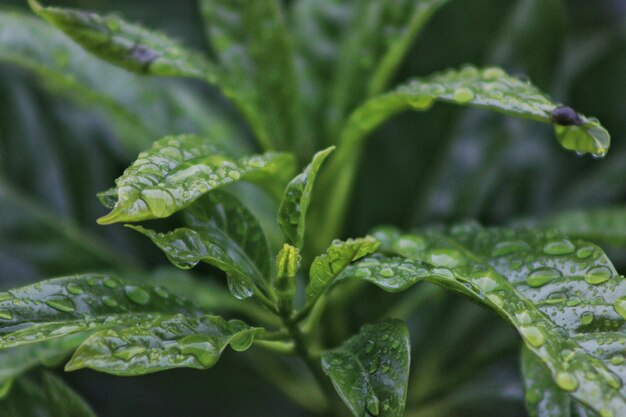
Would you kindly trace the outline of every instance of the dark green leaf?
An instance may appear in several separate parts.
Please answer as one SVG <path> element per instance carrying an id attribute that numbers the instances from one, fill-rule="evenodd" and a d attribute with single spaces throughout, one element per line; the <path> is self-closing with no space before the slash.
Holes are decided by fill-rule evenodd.
<path id="1" fill-rule="evenodd" d="M 258 113 L 253 119 L 258 121 L 252 123 L 266 149 L 289 149 L 291 144 L 303 134 L 300 124 L 299 98 L 297 94 L 296 78 L 292 46 L 281 8 L 281 2 L 276 0 L 256 1 L 239 0 L 235 1 L 213 0 L 204 0 L 199 3 L 205 20 L 208 38 L 219 58 L 220 64 L 224 68 L 230 83 L 239 99 L 251 103 L 251 112 Z"/>
<path id="2" fill-rule="evenodd" d="M 314 259 L 309 272 L 309 281 L 306 288 L 306 293 L 307 303 L 313 303 L 333 282 L 346 267 L 352 262 L 375 251 L 379 247 L 379 242 L 371 236 L 367 236 L 363 238 L 351 239 L 344 241 L 335 240 L 328 249 L 326 253 L 318 256 Z"/>
<path id="3" fill-rule="evenodd" d="M 142 220 L 167 217 L 189 205 L 196 199 L 211 190 L 244 179 L 256 182 L 270 182 L 269 177 L 282 179 L 292 168 L 293 158 L 286 154 L 276 154 L 272 153 L 245 157 L 235 160 L 221 154 L 213 141 L 190 135 L 165 137 L 154 143 L 150 149 L 140 154 L 135 162 L 116 181 L 117 201 L 112 211 L 97 221 L 101 224 L 109 224 L 117 222 Z M 106 203 L 110 204 L 112 200 L 111 191 L 104 193 Z"/>
<path id="4" fill-rule="evenodd" d="M 517 328 L 528 349 L 544 363 L 557 386 L 604 417 L 626 414 L 623 380 L 626 376 L 623 327 L 626 322 L 626 279 L 616 273 L 615 269 L 601 249 L 583 241 L 571 241 L 554 231 L 547 232 L 523 229 L 486 229 L 469 224 L 453 228 L 448 232 L 430 231 L 420 235 L 401 235 L 391 232 L 386 240 L 395 241 L 391 246 L 391 252 L 405 256 L 421 264 L 432 271 L 425 279 L 467 295 L 496 311 Z"/>
<path id="5" fill-rule="evenodd" d="M 151 314 L 184 313 L 193 315 L 197 311 L 193 306 L 170 294 L 163 288 L 124 283 L 113 277 L 105 275 L 80 275 L 80 276 L 56 278 L 4 292 L 0 294 L 0 349 L 23 345 L 83 332 L 101 329 L 128 326 L 147 319 Z"/>
<path id="6" fill-rule="evenodd" d="M 130 376 L 139 375 L 180 367 L 204 369 L 212 367 L 218 360 L 222 352 L 229 344 L 237 351 L 242 351 L 251 346 L 255 336 L 262 329 L 252 328 L 238 320 L 226 320 L 217 316 L 188 317 L 181 315 L 159 317 L 116 330 L 105 330 L 94 334 L 81 344 L 66 366 L 66 370 L 71 371 L 83 368 L 88 368 L 116 375 Z"/>
<path id="7" fill-rule="evenodd" d="M 5 417 L 95 417 L 94 413 L 86 402 L 74 391 L 59 378 L 48 372 L 44 372 L 34 375 L 20 378 L 15 384 L 8 398 L 0 402 L 0 414 Z"/>
<path id="8" fill-rule="evenodd" d="M 586 210 L 566 212 L 552 217 L 543 222 L 543 225 L 557 228 L 565 234 L 569 236 L 588 240 L 599 243 L 604 243 L 617 246 L 622 246 L 626 245 L 626 208 L 614 207 L 616 208 L 602 208 Z"/>
<path id="9" fill-rule="evenodd" d="M 430 108 L 436 100 L 457 104 L 483 108 L 513 116 L 554 124 L 558 140 L 565 149 L 602 156 L 606 154 L 610 145 L 610 135 L 595 119 L 576 114 L 572 109 L 567 110 L 576 120 L 555 119 L 551 116 L 560 105 L 551 101 L 532 84 L 510 76 L 498 68 L 479 69 L 468 66 L 461 70 L 450 70 L 432 75 L 426 78 L 413 80 L 399 87 L 395 91 L 370 99 L 352 114 L 341 134 L 341 145 L 352 147 L 382 122 L 401 111 L 409 108 L 422 111 Z"/>
<path id="10" fill-rule="evenodd" d="M 180 228 L 168 233 L 160 233 L 137 226 L 128 226 L 150 238 L 168 257 L 173 264 L 184 269 L 191 268 L 201 261 L 214 265 L 227 273 L 229 285 L 232 293 L 239 298 L 250 297 L 257 288 L 267 292 L 271 275 L 271 261 L 267 239 L 259 224 L 249 211 L 235 198 L 225 193 L 213 192 L 199 200 L 183 212 L 188 227 Z"/>
<path id="11" fill-rule="evenodd" d="M 324 352 L 322 359 L 322 366 L 325 372 L 331 379 L 335 388 L 344 402 L 356 417 L 365 417 L 370 415 L 382 417 L 403 417 L 407 391 L 410 361 L 410 348 L 409 333 L 405 324 L 401 320 L 388 319 L 378 324 L 363 326 L 358 334 L 352 337 L 338 348 Z"/>
<path id="12" fill-rule="evenodd" d="M 333 146 L 315 154 L 312 161 L 302 173 L 297 176 L 290 182 L 285 190 L 284 196 L 278 211 L 278 221 L 284 235 L 289 242 L 302 249 L 305 229 L 306 214 L 311 200 L 311 196 L 317 173 L 326 158 L 334 149 Z"/>

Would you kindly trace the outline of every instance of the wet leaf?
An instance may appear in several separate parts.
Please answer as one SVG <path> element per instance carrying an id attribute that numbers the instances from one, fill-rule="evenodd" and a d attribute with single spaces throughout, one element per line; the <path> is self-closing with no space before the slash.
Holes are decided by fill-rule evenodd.
<path id="1" fill-rule="evenodd" d="M 309 272 L 309 281 L 306 288 L 306 293 L 307 303 L 314 303 L 317 299 L 333 282 L 339 275 L 350 263 L 375 251 L 379 247 L 379 242 L 371 236 L 367 236 L 363 238 L 349 239 L 345 241 L 335 240 L 324 254 L 318 256 L 314 259 Z"/>
<path id="2" fill-rule="evenodd" d="M 403 417 L 407 391 L 410 361 L 410 349 L 409 332 L 403 321 L 392 319 L 387 319 L 377 324 L 363 326 L 358 334 L 349 339 L 339 347 L 325 352 L 322 356 L 322 366 L 324 371 L 331 379 L 338 393 L 353 414 L 358 417 L 365 417 L 370 415 L 384 417 Z"/>
<path id="3" fill-rule="evenodd" d="M 212 367 L 218 360 L 223 350 L 229 345 L 238 352 L 250 348 L 255 336 L 262 329 L 252 328 L 238 320 L 226 320 L 218 316 L 187 317 L 180 315 L 162 316 L 116 330 L 106 330 L 95 333 L 80 345 L 66 366 L 67 371 L 89 368 L 114 375 L 129 376 L 141 375 L 169 369 L 182 367 L 204 369 Z"/>
<path id="4" fill-rule="evenodd" d="M 610 136 L 597 120 L 579 114 L 569 107 L 561 107 L 528 82 L 510 76 L 498 68 L 479 69 L 469 66 L 459 70 L 449 70 L 420 79 L 415 79 L 396 88 L 396 90 L 373 98 L 354 111 L 343 130 L 340 139 L 343 146 L 353 146 L 384 121 L 403 110 L 410 109 L 422 111 L 428 109 L 437 101 L 482 108 L 513 116 L 525 118 L 554 125 L 557 139 L 565 149 L 602 156 L 606 154 L 610 145 Z"/>
<path id="5" fill-rule="evenodd" d="M 191 268 L 201 261 L 216 266 L 227 274 L 231 291 L 237 298 L 246 298 L 252 295 L 256 288 L 267 292 L 271 275 L 271 260 L 267 239 L 260 225 L 250 212 L 235 198 L 225 193 L 213 192 L 199 200 L 183 212 L 187 226 L 167 233 L 160 233 L 138 226 L 128 226 L 149 237 L 168 257 L 173 264 L 180 268 L 187 269 Z"/>
<path id="6" fill-rule="evenodd" d="M 524 347 L 521 354 L 521 364 L 525 393 L 526 406 L 529 413 L 529 417 L 571 417 L 570 407 L 571 399 L 566 393 L 559 389 L 552 379 L 548 370 L 542 362 L 534 356 L 534 354 Z"/>
<path id="7" fill-rule="evenodd" d="M 425 279 L 462 293 L 495 310 L 518 330 L 528 349 L 544 363 L 557 386 L 578 401 L 586 405 L 602 416 L 618 416 L 626 412 L 623 380 L 626 376 L 624 349 L 626 338 L 623 329 L 626 318 L 626 279 L 618 274 L 602 250 L 595 245 L 579 240 L 569 240 L 557 232 L 522 229 L 488 229 L 467 223 L 445 231 L 428 231 L 422 234 L 403 235 L 392 229 L 386 229 L 373 234 L 387 243 L 384 248 L 388 253 L 403 256 L 417 263 L 416 276 L 406 278 L 414 281 Z M 379 273 L 373 280 L 397 279 L 409 274 L 406 267 L 396 273 L 392 263 L 387 262 L 394 275 L 384 276 L 371 267 L 370 274 Z M 423 268 L 429 269 L 431 273 L 424 273 Z"/>
<path id="8" fill-rule="evenodd" d="M 125 283 L 112 276 L 91 274 L 52 279 L 0 293 L 0 349 L 8 348 L 58 338 L 69 335 L 101 329 L 129 326 L 136 322 L 147 320 L 154 314 L 176 313 L 197 314 L 196 308 L 161 288 L 142 285 Z"/>
<path id="9" fill-rule="evenodd" d="M 312 162 L 306 167 L 304 171 L 294 178 L 288 185 L 286 189 L 280 206 L 278 210 L 278 221 L 284 235 L 289 242 L 302 249 L 304 236 L 306 216 L 309 205 L 311 201 L 311 196 L 317 173 L 326 158 L 335 148 L 331 147 L 317 153 L 313 158 Z"/>
<path id="10" fill-rule="evenodd" d="M 243 157 L 237 160 L 231 158 L 220 153 L 219 149 L 212 141 L 192 135 L 167 136 L 159 140 L 147 151 L 140 153 L 136 161 L 116 180 L 117 200 L 111 212 L 97 221 L 101 224 L 109 224 L 117 222 L 134 221 L 166 217 L 186 207 L 199 197 L 209 191 L 237 181 L 245 179 L 271 187 L 275 186 L 273 179 L 278 178 L 279 187 L 285 175 L 292 170 L 293 158 L 287 154 L 270 153 Z M 107 191 L 102 196 L 107 204 L 111 204 L 114 199 L 112 191 Z"/>

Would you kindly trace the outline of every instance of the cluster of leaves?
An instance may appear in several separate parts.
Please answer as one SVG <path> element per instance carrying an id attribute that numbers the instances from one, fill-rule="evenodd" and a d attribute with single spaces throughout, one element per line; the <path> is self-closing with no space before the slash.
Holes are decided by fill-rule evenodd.
<path id="1" fill-rule="evenodd" d="M 404 110 L 427 111 L 438 101 L 481 109 L 553 125 L 558 142 L 565 149 L 604 157 L 610 146 L 610 136 L 598 121 L 553 101 L 532 84 L 495 67 L 466 66 L 416 78 L 383 93 L 417 33 L 446 0 L 356 2 L 344 5 L 325 0 L 297 2 L 286 9 L 277 0 L 264 2 L 204 0 L 200 3 L 214 57 L 186 48 L 174 40 L 113 15 L 103 16 L 78 10 L 44 6 L 30 0 L 32 10 L 69 38 L 36 18 L 15 12 L 0 12 L 0 59 L 34 70 L 57 90 L 77 100 L 101 107 L 128 149 L 142 151 L 110 190 L 98 194 L 103 205 L 111 209 L 98 224 L 127 223 L 168 218 L 165 233 L 132 224 L 127 226 L 149 238 L 178 269 L 190 269 L 202 262 L 224 273 L 231 298 L 219 286 L 169 273 L 162 279 L 144 276 L 123 253 L 115 256 L 95 238 L 86 266 L 111 267 L 118 273 L 90 273 L 51 279 L 0 293 L 0 360 L 3 364 L 1 408 L 9 415 L 25 415 L 23 396 L 52 415 L 94 415 L 81 399 L 52 374 L 24 374 L 36 365 L 55 366 L 73 352 L 65 370 L 91 369 L 115 375 L 141 375 L 173 368 L 211 368 L 228 346 L 239 352 L 254 346 L 275 353 L 296 355 L 305 363 L 318 386 L 310 387 L 309 375 L 285 378 L 280 388 L 314 413 L 342 413 L 332 389 L 355 416 L 404 416 L 411 371 L 411 340 L 401 303 L 350 337 L 327 341 L 322 320 L 328 309 L 357 294 L 367 281 L 390 293 L 406 292 L 412 308 L 434 288 L 417 283 L 423 281 L 460 293 L 498 314 L 521 335 L 522 367 L 528 413 L 538 416 L 619 416 L 626 413 L 626 333 L 626 283 L 601 248 L 585 239 L 624 245 L 624 210 L 570 213 L 528 226 L 488 229 L 472 223 L 408 233 L 384 226 L 361 238 L 330 241 L 341 233 L 365 138 L 385 121 Z M 252 146 L 228 114 L 201 107 L 190 92 L 166 88 L 164 83 L 132 75 L 113 66 L 138 74 L 195 79 L 217 88 L 241 112 L 255 141 Z M 71 244 L 80 246 L 86 237 L 69 225 L 61 225 L 25 203 L 49 227 L 63 230 Z M 146 94 L 161 93 L 159 105 L 145 106 Z M 343 31 L 340 46 L 335 45 L 330 32 Z M 0 183 L 1 194 L 14 195 L 13 189 Z M 120 91 L 103 80 L 119 79 Z M 423 401 L 434 394 L 421 386 Z M 416 378 L 428 378 L 421 366 Z M 223 311 L 236 318 L 215 315 Z M 353 29 L 345 26 L 346 13 Z"/>

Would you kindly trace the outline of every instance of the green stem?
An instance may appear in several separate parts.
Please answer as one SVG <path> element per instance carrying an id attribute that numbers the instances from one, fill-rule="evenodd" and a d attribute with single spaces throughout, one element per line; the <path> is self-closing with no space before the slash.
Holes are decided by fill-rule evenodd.
<path id="1" fill-rule="evenodd" d="M 295 351 L 293 343 L 288 343 L 279 341 L 259 340 L 255 340 L 254 345 L 276 353 L 285 354 L 293 354 Z"/>

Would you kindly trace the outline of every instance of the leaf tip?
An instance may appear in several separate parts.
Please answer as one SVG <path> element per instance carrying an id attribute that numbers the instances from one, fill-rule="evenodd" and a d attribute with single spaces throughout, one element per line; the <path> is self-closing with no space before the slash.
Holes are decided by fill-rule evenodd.
<path id="1" fill-rule="evenodd" d="M 36 14 L 40 14 L 44 9 L 44 7 L 36 0 L 27 0 L 28 2 L 28 4 L 32 11 L 36 13 Z"/>

